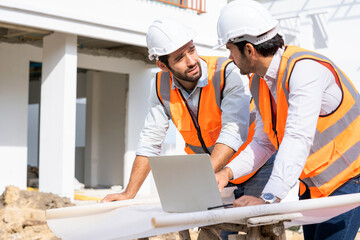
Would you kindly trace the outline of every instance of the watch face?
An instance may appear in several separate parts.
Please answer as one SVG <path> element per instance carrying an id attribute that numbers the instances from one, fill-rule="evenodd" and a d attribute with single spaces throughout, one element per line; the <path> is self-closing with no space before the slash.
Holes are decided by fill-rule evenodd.
<path id="1" fill-rule="evenodd" d="M 266 203 L 272 203 L 276 202 L 277 199 L 276 198 L 274 194 L 270 193 L 263 193 L 261 196 L 261 197 L 265 202 Z"/>
<path id="2" fill-rule="evenodd" d="M 263 195 L 263 199 L 266 200 L 270 201 L 274 199 L 276 197 L 271 193 L 264 193 Z"/>

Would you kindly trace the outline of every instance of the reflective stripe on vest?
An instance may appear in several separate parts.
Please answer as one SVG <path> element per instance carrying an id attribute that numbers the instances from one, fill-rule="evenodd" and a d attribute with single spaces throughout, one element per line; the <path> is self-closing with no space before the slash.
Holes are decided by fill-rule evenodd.
<path id="1" fill-rule="evenodd" d="M 156 75 L 156 82 L 157 92 L 156 90 L 157 96 L 158 98 L 164 107 L 166 115 L 167 115 L 169 119 L 171 118 L 170 113 L 170 92 L 169 90 L 171 87 L 169 79 L 170 79 L 170 75 L 169 72 L 158 72 Z M 159 82 L 160 80 L 160 84 Z"/>
<path id="2" fill-rule="evenodd" d="M 354 145 L 341 156 L 332 164 L 322 172 L 319 174 L 311 178 L 306 178 L 301 180 L 310 188 L 320 186 L 326 183 L 331 181 L 337 174 L 343 171 L 352 163 L 356 161 L 359 157 L 360 142 L 358 142 Z"/>
<path id="3" fill-rule="evenodd" d="M 288 83 L 290 78 L 291 72 L 296 62 L 305 59 L 313 59 L 329 69 L 333 74 L 342 91 L 343 97 L 342 101 L 335 111 L 325 116 L 319 116 L 314 142 L 300 178 L 309 188 L 312 197 L 322 197 L 330 194 L 348 180 L 356 176 L 360 173 L 360 135 L 358 132 L 360 128 L 360 98 L 358 93 L 350 81 L 336 65 L 327 58 L 319 54 L 296 47 L 288 46 L 283 55 L 279 71 L 277 90 L 277 127 L 279 134 L 279 140 L 281 143 L 284 133 L 288 107 L 289 89 Z M 262 79 L 256 79 L 251 86 L 254 99 L 257 106 L 261 105 L 262 97 L 260 91 L 256 93 L 255 89 L 260 89 L 260 85 L 265 84 Z M 260 109 L 260 114 L 266 114 L 264 110 Z M 268 131 L 268 136 L 272 131 Z"/>
<path id="4" fill-rule="evenodd" d="M 173 120 L 174 124 L 182 135 L 186 143 L 185 151 L 190 154 L 206 153 L 207 150 L 211 154 L 221 130 L 221 108 L 222 92 L 226 83 L 225 80 L 226 71 L 231 67 L 235 68 L 235 65 L 228 65 L 231 61 L 226 58 L 218 57 L 200 57 L 207 63 L 208 69 L 208 85 L 202 88 L 200 94 L 199 99 L 197 119 L 200 127 L 200 134 L 195 131 L 196 126 L 189 112 L 186 101 L 182 96 L 180 91 L 176 88 L 172 90 L 172 74 L 165 72 L 161 72 L 157 73 L 156 84 L 157 95 L 160 101 L 163 105 L 168 118 Z M 251 118 L 251 126 L 249 129 L 247 141 L 240 147 L 241 151 L 250 142 L 254 133 L 254 111 L 252 111 Z M 232 181 L 234 183 L 240 183 L 245 181 L 251 177 L 255 172 Z M 201 141 L 205 142 L 206 149 L 203 148 Z M 232 159 L 239 154 L 240 150 L 234 154 Z M 254 107 L 253 103 L 251 111 Z M 202 108 L 202 105 L 207 106 Z M 188 124 L 190 126 L 184 126 Z"/>
<path id="5" fill-rule="evenodd" d="M 277 137 L 272 129 L 272 124 L 271 117 L 272 113 L 271 108 L 269 91 L 263 89 L 264 87 L 265 82 L 261 86 L 260 82 L 265 80 L 260 78 L 257 74 L 253 74 L 250 81 L 250 89 L 253 99 L 254 103 L 256 107 L 259 110 L 264 126 L 263 132 L 267 133 L 268 137 L 271 142 L 276 148 L 277 149 L 278 148 L 278 144 Z M 262 94 L 267 96 L 262 96 L 261 99 L 266 100 L 264 101 L 260 101 L 260 92 L 261 90 Z"/>

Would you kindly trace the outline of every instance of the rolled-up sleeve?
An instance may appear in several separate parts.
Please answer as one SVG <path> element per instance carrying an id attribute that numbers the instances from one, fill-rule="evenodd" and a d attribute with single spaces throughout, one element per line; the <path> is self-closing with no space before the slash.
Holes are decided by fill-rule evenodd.
<path id="1" fill-rule="evenodd" d="M 248 80 L 246 76 L 241 75 L 238 68 L 236 68 L 233 70 L 228 72 L 225 81 L 225 86 L 223 90 L 223 98 L 221 103 L 222 119 L 222 126 L 221 131 L 216 143 L 221 143 L 226 145 L 230 147 L 236 152 L 240 147 L 247 139 L 249 124 L 249 106 L 251 97 L 248 85 Z"/>
<path id="2" fill-rule="evenodd" d="M 163 106 L 160 102 L 158 98 L 156 93 L 155 86 L 156 83 L 155 78 L 152 80 L 149 101 L 149 110 L 147 115 L 145 119 L 144 126 L 140 134 L 140 139 L 136 151 L 136 155 L 147 156 L 154 156 L 159 155 L 161 150 L 161 146 L 166 136 L 167 131 L 169 126 L 169 120 L 166 114 Z"/>

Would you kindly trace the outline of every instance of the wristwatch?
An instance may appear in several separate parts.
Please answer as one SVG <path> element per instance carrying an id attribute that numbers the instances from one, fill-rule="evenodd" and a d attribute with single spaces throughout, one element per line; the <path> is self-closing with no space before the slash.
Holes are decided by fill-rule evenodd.
<path id="1" fill-rule="evenodd" d="M 276 196 L 274 194 L 270 193 L 264 193 L 260 196 L 261 200 L 262 198 L 266 204 L 271 204 L 276 202 L 277 200 Z"/>

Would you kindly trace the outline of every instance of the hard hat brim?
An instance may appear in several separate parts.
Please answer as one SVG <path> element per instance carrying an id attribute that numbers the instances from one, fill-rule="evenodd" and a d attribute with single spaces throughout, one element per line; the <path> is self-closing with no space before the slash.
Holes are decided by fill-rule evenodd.
<path id="1" fill-rule="evenodd" d="M 258 45 L 267 41 L 271 39 L 278 34 L 282 36 L 279 25 L 278 23 L 275 27 L 259 37 L 247 35 L 239 36 L 237 37 L 233 40 L 227 39 L 227 42 L 225 43 L 224 44 L 223 40 L 218 39 L 219 43 L 215 45 L 212 49 L 218 49 L 230 42 L 231 43 L 235 43 L 245 41 L 247 41 L 255 45 Z M 236 40 L 237 38 L 242 40 Z"/>
<path id="2" fill-rule="evenodd" d="M 220 49 L 222 47 L 226 45 L 226 43 L 224 44 L 219 44 L 219 43 L 215 45 L 211 48 L 214 50 Z"/>

